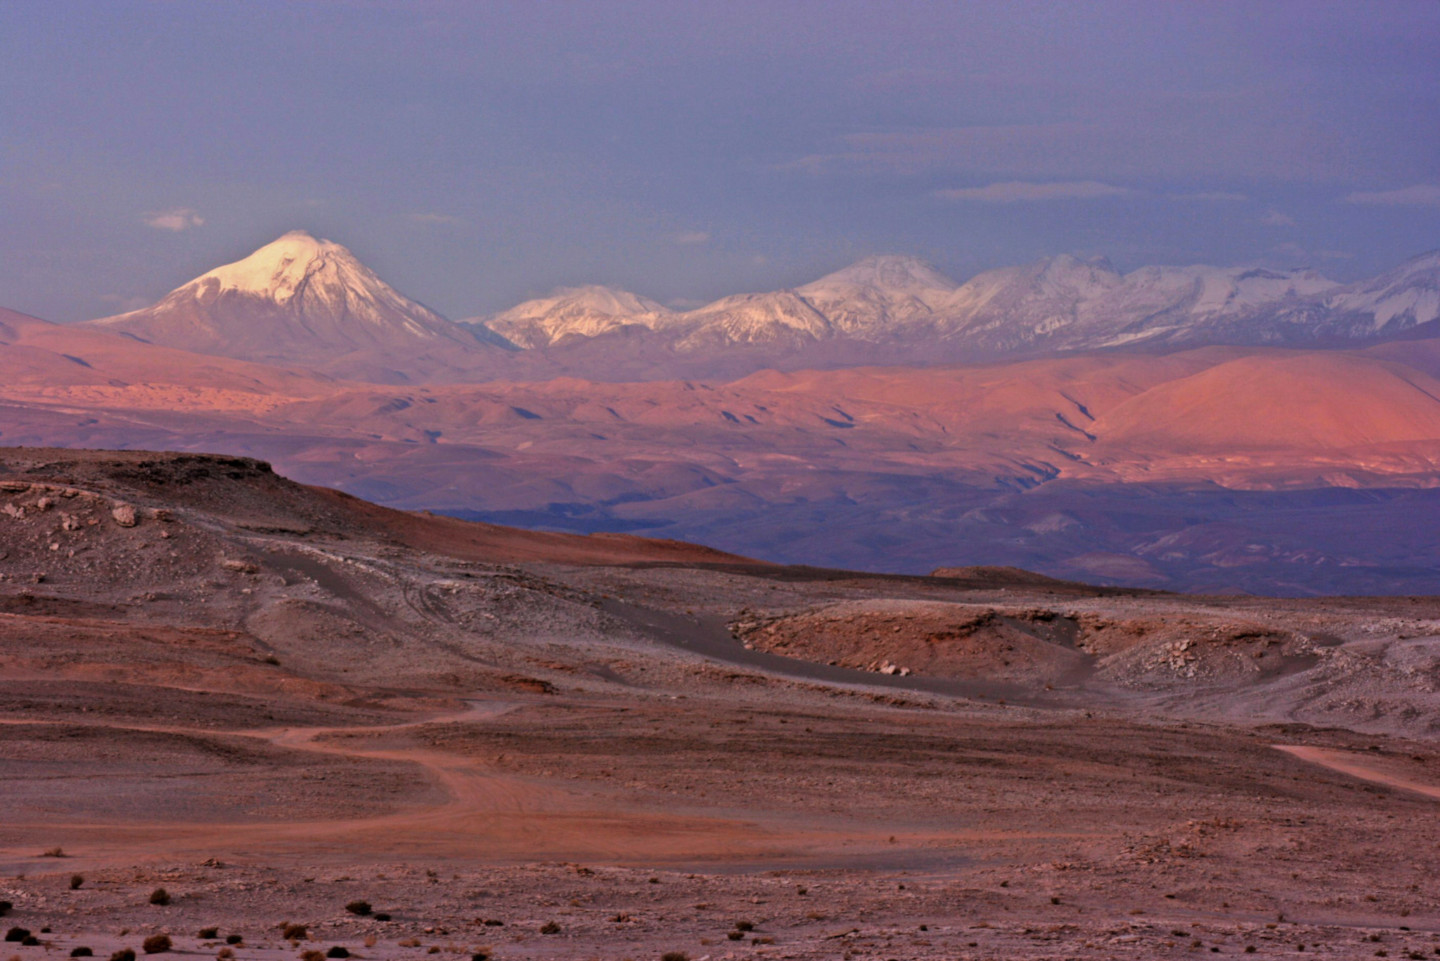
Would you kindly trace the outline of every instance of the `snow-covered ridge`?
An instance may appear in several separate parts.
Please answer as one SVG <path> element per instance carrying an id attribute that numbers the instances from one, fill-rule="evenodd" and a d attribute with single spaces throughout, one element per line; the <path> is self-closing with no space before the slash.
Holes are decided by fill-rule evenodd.
<path id="1" fill-rule="evenodd" d="M 793 290 L 733 295 L 684 313 L 666 311 L 653 301 L 610 288 L 578 288 L 526 303 L 481 323 L 524 346 L 577 345 L 630 326 L 664 339 L 672 349 L 692 354 L 725 347 L 788 347 L 830 340 L 897 344 L 935 341 L 989 355 L 1024 350 L 1075 350 L 1147 344 L 1352 342 L 1396 333 L 1440 318 L 1440 254 L 1428 254 L 1368 281 L 1344 286 L 1309 269 L 1277 270 L 1256 267 L 1146 266 L 1122 275 L 1106 259 L 1060 255 L 1028 264 L 987 271 L 960 285 L 920 258 L 898 255 L 870 257 Z"/>

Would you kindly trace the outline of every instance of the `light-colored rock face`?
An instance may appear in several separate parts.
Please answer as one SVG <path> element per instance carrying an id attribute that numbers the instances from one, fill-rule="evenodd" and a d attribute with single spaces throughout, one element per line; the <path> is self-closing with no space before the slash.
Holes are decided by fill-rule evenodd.
<path id="1" fill-rule="evenodd" d="M 152 307 L 92 322 L 96 326 L 124 332 L 154 343 L 206 353 L 268 361 L 328 359 L 361 350 L 402 351 L 448 344 L 479 345 L 472 335 L 431 310 L 395 291 L 343 246 L 295 230 L 241 260 L 214 269 L 177 288 Z"/>

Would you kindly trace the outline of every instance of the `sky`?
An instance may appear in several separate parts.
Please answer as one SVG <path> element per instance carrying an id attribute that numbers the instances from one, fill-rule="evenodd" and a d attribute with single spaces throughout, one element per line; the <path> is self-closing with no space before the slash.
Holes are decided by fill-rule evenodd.
<path id="1" fill-rule="evenodd" d="M 299 2 L 10 0 L 0 5 L 0 305 L 64 323 L 144 306 L 190 278 L 299 227 L 344 244 L 402 292 L 457 320 L 496 311 L 560 286 L 605 282 L 681 307 L 735 292 L 796 286 L 871 253 L 916 253 L 956 278 L 1063 252 L 1107 256 L 1122 271 L 1155 262 L 1309 266 L 1342 280 L 1362 278 L 1440 245 L 1440 7 L 1436 2 L 948 2 L 795 2 L 335 0 Z"/>

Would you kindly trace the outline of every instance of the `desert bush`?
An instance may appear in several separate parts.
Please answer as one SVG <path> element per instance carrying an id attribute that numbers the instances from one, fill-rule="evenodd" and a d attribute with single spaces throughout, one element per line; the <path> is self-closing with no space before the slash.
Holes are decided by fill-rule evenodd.
<path id="1" fill-rule="evenodd" d="M 489 948 L 479 948 L 472 953 L 471 957 L 471 961 L 491 961 L 493 954 Z"/>
<path id="2" fill-rule="evenodd" d="M 0 916 L 6 915 L 13 907 L 12 901 L 4 900 L 0 900 Z"/>
<path id="3" fill-rule="evenodd" d="M 689 961 L 689 956 L 684 952 L 676 951 L 667 952 L 661 956 L 661 961 Z"/>
<path id="4" fill-rule="evenodd" d="M 149 897 L 149 903 L 153 905 L 164 906 L 171 904 L 171 897 L 164 887 L 159 887 L 154 890 Z"/>
<path id="5" fill-rule="evenodd" d="M 218 952 L 216 956 L 219 961 L 231 961 L 235 956 L 235 952 L 229 947 L 223 947 Z"/>
<path id="6" fill-rule="evenodd" d="M 77 873 L 72 875 L 69 881 L 69 886 L 70 890 L 77 890 L 81 888 L 84 883 L 84 877 L 80 874 Z"/>
<path id="7" fill-rule="evenodd" d="M 377 912 L 372 917 L 374 921 L 387 922 L 391 920 L 391 916 L 389 913 Z"/>
<path id="8" fill-rule="evenodd" d="M 109 961 L 136 961 L 136 955 L 133 949 L 125 948 L 112 953 Z"/>
<path id="9" fill-rule="evenodd" d="M 339 945 L 330 947 L 326 953 L 326 957 L 330 959 L 341 959 L 350 957 L 350 953 L 348 949 Z"/>
<path id="10" fill-rule="evenodd" d="M 550 935 L 561 933 L 561 926 L 556 922 L 552 920 L 545 923 L 539 930 L 541 934 Z"/>
<path id="11" fill-rule="evenodd" d="M 302 952 L 300 956 L 301 961 L 325 961 L 325 954 L 318 950 L 310 949 Z"/>
<path id="12" fill-rule="evenodd" d="M 11 927 L 5 934 L 4 941 L 17 943 L 22 941 L 31 935 L 30 930 L 20 927 Z"/>
<path id="13" fill-rule="evenodd" d="M 62 847 L 58 846 L 55 846 L 44 851 L 41 856 L 53 858 L 61 858 L 66 857 Z"/>
<path id="14" fill-rule="evenodd" d="M 172 940 L 167 934 L 157 934 L 147 937 L 142 943 L 142 950 L 147 954 L 156 954 L 169 952 L 172 948 Z"/>
<path id="15" fill-rule="evenodd" d="M 227 945 L 237 945 L 243 943 L 243 936 L 239 934 L 231 934 L 226 936 L 225 941 Z"/>
<path id="16" fill-rule="evenodd" d="M 732 941 L 737 941 L 742 940 L 744 936 L 743 932 L 738 930 L 728 931 L 727 938 Z"/>
<path id="17" fill-rule="evenodd" d="M 40 946 L 41 943 L 37 936 L 31 935 L 23 939 L 20 943 L 22 947 L 27 947 Z"/>
<path id="18" fill-rule="evenodd" d="M 94 951 L 87 946 L 80 946 L 75 948 L 70 952 L 69 956 L 73 958 L 80 957 L 93 957 Z"/>
<path id="19" fill-rule="evenodd" d="M 359 916 L 366 916 L 372 914 L 372 907 L 369 902 L 362 900 L 357 900 L 349 902 L 345 906 L 345 910 L 350 913 Z"/>
<path id="20" fill-rule="evenodd" d="M 744 932 L 753 931 L 755 927 L 754 923 L 746 920 L 736 921 L 734 926 L 736 931 Z"/>
<path id="21" fill-rule="evenodd" d="M 283 935 L 284 939 L 293 941 L 306 940 L 308 937 L 308 930 L 307 925 L 287 922 L 283 926 Z"/>
<path id="22" fill-rule="evenodd" d="M 200 929 L 197 933 L 196 937 L 203 940 L 214 939 L 218 937 L 218 927 L 206 927 Z"/>

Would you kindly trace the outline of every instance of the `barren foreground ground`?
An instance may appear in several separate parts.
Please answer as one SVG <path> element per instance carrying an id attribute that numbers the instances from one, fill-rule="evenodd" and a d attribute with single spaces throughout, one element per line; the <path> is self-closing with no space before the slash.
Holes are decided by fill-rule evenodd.
<path id="1" fill-rule="evenodd" d="M 352 957 L 689 958 L 1153 958 L 1207 956 L 1440 957 L 1440 669 L 1440 604 L 1430 598 L 1291 602 L 1100 591 L 1002 570 L 963 570 L 932 578 L 888 578 L 762 565 L 674 543 L 524 533 L 394 512 L 280 480 L 257 462 L 192 456 L 11 450 L 0 452 L 0 895 L 13 905 L 0 927 L 20 929 L 0 957 L 55 958 L 84 945 L 101 958 L 167 933 L 174 953 L 286 959 L 343 947 Z"/>

